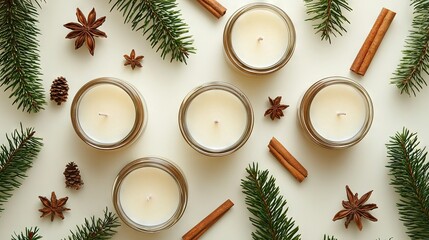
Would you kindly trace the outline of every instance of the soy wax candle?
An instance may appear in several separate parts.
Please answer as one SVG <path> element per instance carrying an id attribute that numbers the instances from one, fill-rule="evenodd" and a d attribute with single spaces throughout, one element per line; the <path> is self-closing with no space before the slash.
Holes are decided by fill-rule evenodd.
<path id="1" fill-rule="evenodd" d="M 118 216 L 130 227 L 141 232 L 154 233 L 171 227 L 181 218 L 186 208 L 188 196 L 188 188 L 186 180 L 183 173 L 178 166 L 163 158 L 155 157 L 145 157 L 133 161 L 126 165 L 118 174 L 113 186 L 113 203 Z"/>
<path id="2" fill-rule="evenodd" d="M 343 77 L 335 76 L 320 80 L 311 86 L 306 92 L 302 98 L 298 111 L 299 120 L 303 129 L 315 143 L 328 148 L 346 148 L 356 144 L 363 139 L 370 128 L 373 118 L 373 108 L 371 99 L 366 90 L 359 84 L 350 79 Z"/>
<path id="3" fill-rule="evenodd" d="M 98 149 L 109 150 L 120 148 L 134 142 L 144 129 L 147 121 L 147 112 L 144 100 L 138 91 L 131 85 L 121 80 L 113 78 L 99 78 L 90 81 L 81 87 L 74 97 L 71 108 L 71 118 L 74 130 L 77 134 L 84 142 L 93 147 Z"/>
<path id="4" fill-rule="evenodd" d="M 184 99 L 180 107 L 179 114 L 179 127 L 183 137 L 190 146 L 201 153 L 210 156 L 220 156 L 227 155 L 239 149 L 247 140 L 250 136 L 253 128 L 253 111 L 250 103 L 246 96 L 237 88 L 233 85 L 221 82 L 212 82 L 200 86 L 191 91 Z"/>
<path id="5" fill-rule="evenodd" d="M 266 3 L 251 3 L 237 10 L 229 19 L 224 29 L 223 40 L 224 49 L 227 57 L 234 67 L 246 73 L 259 74 L 265 74 L 277 71 L 281 68 L 288 62 L 292 55 L 295 47 L 295 31 L 293 23 L 287 14 L 281 9 L 274 5 Z"/>

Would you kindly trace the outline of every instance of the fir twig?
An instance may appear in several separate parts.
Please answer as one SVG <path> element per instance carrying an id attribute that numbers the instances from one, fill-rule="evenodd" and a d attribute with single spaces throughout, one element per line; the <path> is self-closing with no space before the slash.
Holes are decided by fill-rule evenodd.
<path id="1" fill-rule="evenodd" d="M 2 206 L 12 195 L 12 191 L 21 185 L 21 181 L 26 177 L 25 173 L 32 165 L 32 163 L 41 149 L 42 145 L 41 138 L 34 137 L 35 131 L 31 128 L 23 129 L 21 124 L 20 130 L 15 130 L 10 137 L 6 135 L 8 143 L 8 148 L 4 144 L 0 148 L 1 152 L 0 153 L 0 213 L 4 210 Z"/>
<path id="2" fill-rule="evenodd" d="M 29 112 L 37 112 L 43 109 L 46 103 L 44 90 L 40 76 L 40 66 L 38 45 L 37 37 L 40 33 L 36 25 L 38 23 L 37 19 L 38 13 L 33 1 L 39 5 L 38 0 L 2 0 L 0 3 L 0 86 L 6 86 L 5 90 L 11 90 L 10 98 L 14 98 L 13 104 L 18 103 L 17 108 Z"/>
<path id="3" fill-rule="evenodd" d="M 96 220 L 94 216 L 90 218 L 90 220 L 86 219 L 84 224 L 80 226 L 77 226 L 77 230 L 71 231 L 71 235 L 62 240 L 93 240 L 91 239 L 98 240 L 104 240 L 109 239 L 117 232 L 116 228 L 120 226 L 119 220 L 117 216 L 113 213 L 108 211 L 107 207 L 104 212 L 104 218 L 97 218 Z"/>
<path id="4" fill-rule="evenodd" d="M 425 0 L 412 0 L 411 4 L 414 8 L 414 15 L 411 27 L 412 28 L 405 42 L 405 46 L 402 52 L 403 56 L 395 71 L 391 80 L 391 83 L 397 86 L 401 94 L 405 93 L 411 96 L 411 94 L 416 95 L 427 83 L 424 78 L 429 74 L 429 11 L 429 1 Z"/>
<path id="5" fill-rule="evenodd" d="M 323 240 L 336 240 L 338 239 L 333 236 L 325 235 L 324 236 Z"/>
<path id="6" fill-rule="evenodd" d="M 301 235 L 297 233 L 299 229 L 295 224 L 294 219 L 286 217 L 288 209 L 286 206 L 286 200 L 280 194 L 279 188 L 275 183 L 275 178 L 267 175 L 269 174 L 268 170 L 260 171 L 257 164 L 253 163 L 253 165 L 249 165 L 246 169 L 247 174 L 246 178 L 241 180 L 241 185 L 243 193 L 246 195 L 245 200 L 248 209 L 254 216 L 249 218 L 256 230 L 257 231 L 251 233 L 254 240 L 299 240 Z"/>
<path id="7" fill-rule="evenodd" d="M 15 233 L 14 236 L 12 236 L 11 240 L 37 240 L 42 238 L 38 233 L 39 230 L 38 227 L 34 227 L 36 228 L 26 228 L 24 233 L 21 232 L 19 235 Z"/>
<path id="8" fill-rule="evenodd" d="M 412 239 L 429 239 L 429 164 L 426 160 L 427 150 L 419 148 L 419 141 L 416 133 L 411 133 L 408 129 L 404 128 L 401 133 L 397 132 L 395 136 L 391 137 L 389 142 L 386 146 L 389 159 L 387 166 L 391 180 L 390 184 L 394 187 L 400 198 L 397 204 L 401 220 L 407 229 L 408 236 Z"/>
<path id="9" fill-rule="evenodd" d="M 349 7 L 347 0 L 304 0 L 306 8 L 306 13 L 311 16 L 305 21 L 313 21 L 316 23 L 312 25 L 316 31 L 316 34 L 321 34 L 321 40 L 327 40 L 331 44 L 331 36 L 337 36 L 337 34 L 342 35 L 343 32 L 347 32 L 347 30 L 343 27 L 344 23 L 350 23 L 347 18 L 343 14 L 343 10 L 352 11 L 352 8 Z"/>
<path id="10" fill-rule="evenodd" d="M 156 48 L 157 53 L 161 49 L 161 56 L 164 60 L 167 55 L 171 56 L 170 61 L 174 60 L 186 63 L 186 59 L 188 58 L 190 53 L 195 53 L 195 50 L 193 46 L 193 41 L 188 33 L 188 25 L 182 21 L 180 11 L 176 9 L 177 5 L 176 0 L 164 0 L 160 1 L 142 0 L 109 0 L 109 3 L 114 2 L 112 9 L 115 8 L 121 12 L 125 18 L 125 23 L 131 22 L 132 29 L 136 31 L 142 31 L 143 35 L 148 35 L 147 38 L 150 42 L 152 48 Z"/>

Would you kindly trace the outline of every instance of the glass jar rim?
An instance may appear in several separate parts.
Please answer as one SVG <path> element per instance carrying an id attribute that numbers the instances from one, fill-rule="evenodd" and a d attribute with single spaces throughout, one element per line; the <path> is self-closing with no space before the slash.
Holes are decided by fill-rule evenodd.
<path id="1" fill-rule="evenodd" d="M 147 122 L 147 110 L 145 100 L 136 88 L 130 84 L 120 79 L 109 77 L 102 77 L 91 80 L 83 85 L 76 94 L 71 105 L 71 119 L 73 127 L 77 135 L 87 144 L 97 149 L 104 150 L 112 150 L 121 148 L 134 142 L 137 138 L 144 130 Z M 109 84 L 120 88 L 131 98 L 136 112 L 133 126 L 130 132 L 122 139 L 116 142 L 110 143 L 105 143 L 95 140 L 85 133 L 81 126 L 79 118 L 79 109 L 80 103 L 85 94 L 91 89 L 101 84 Z"/>
<path id="2" fill-rule="evenodd" d="M 151 156 L 149 157 L 144 157 L 134 160 L 123 167 L 118 174 L 114 182 L 112 192 L 112 198 L 114 207 L 118 215 L 125 224 L 138 231 L 148 233 L 155 233 L 170 228 L 178 221 L 179 221 L 187 207 L 188 195 L 188 185 L 184 174 L 178 165 L 162 157 Z M 175 212 L 169 219 L 162 223 L 155 225 L 143 225 L 136 222 L 129 218 L 121 206 L 120 197 L 120 191 L 122 183 L 129 174 L 135 170 L 146 167 L 156 168 L 166 172 L 173 178 L 177 185 L 179 192 L 179 203 Z"/>
<path id="3" fill-rule="evenodd" d="M 251 3 L 244 6 L 235 11 L 228 20 L 225 26 L 223 35 L 223 39 L 224 51 L 230 63 L 238 69 L 243 72 L 253 74 L 268 74 L 277 71 L 285 66 L 292 56 L 295 48 L 296 38 L 296 33 L 294 25 L 292 21 L 288 15 L 280 8 L 270 3 L 257 2 L 255 3 Z M 284 53 L 280 59 L 276 62 L 269 66 L 265 67 L 258 67 L 252 66 L 246 63 L 241 59 L 237 55 L 234 50 L 231 37 L 232 30 L 237 19 L 243 14 L 254 9 L 266 9 L 275 13 L 283 19 L 288 29 L 288 44 L 286 49 Z"/>
<path id="4" fill-rule="evenodd" d="M 325 148 L 338 149 L 351 147 L 361 141 L 365 136 L 369 130 L 372 124 L 374 111 L 372 101 L 368 93 L 362 85 L 348 78 L 340 76 L 330 76 L 332 77 L 327 77 L 320 80 L 311 85 L 304 94 L 301 99 L 298 110 L 298 118 L 301 126 L 313 142 Z M 366 112 L 364 123 L 358 132 L 350 138 L 343 140 L 336 141 L 334 140 L 328 139 L 319 134 L 312 124 L 310 116 L 310 107 L 315 96 L 323 89 L 328 86 L 335 85 L 338 84 L 344 84 L 354 88 L 362 97 L 364 99 Z"/>
<path id="5" fill-rule="evenodd" d="M 253 109 L 251 105 L 250 101 L 244 93 L 239 89 L 233 85 L 225 82 L 216 81 L 203 84 L 195 88 L 188 93 L 183 100 L 179 110 L 178 118 L 179 124 L 179 128 L 183 137 L 188 144 L 194 149 L 199 152 L 207 156 L 223 156 L 228 155 L 236 151 L 244 145 L 247 141 L 251 134 L 253 129 L 254 121 Z M 246 125 L 245 130 L 237 141 L 233 144 L 225 148 L 221 149 L 213 149 L 202 145 L 195 140 L 187 127 L 187 123 L 186 119 L 187 111 L 193 99 L 202 93 L 211 90 L 222 90 L 232 94 L 239 99 L 242 104 L 243 104 L 246 111 Z"/>

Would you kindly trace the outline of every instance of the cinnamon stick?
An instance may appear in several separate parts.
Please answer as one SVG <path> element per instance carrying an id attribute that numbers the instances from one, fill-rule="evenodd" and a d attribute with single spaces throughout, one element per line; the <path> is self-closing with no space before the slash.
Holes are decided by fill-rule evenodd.
<path id="1" fill-rule="evenodd" d="M 272 146 L 283 158 L 286 161 L 294 168 L 298 171 L 305 177 L 307 177 L 308 173 L 307 171 L 285 147 L 274 137 L 270 140 L 269 145 L 270 146 Z"/>
<path id="2" fill-rule="evenodd" d="M 269 145 L 268 146 L 269 150 L 280 163 L 292 174 L 294 178 L 301 182 L 305 179 L 305 176 L 295 168 L 287 161 L 285 160 L 277 150 L 275 150 L 273 146 Z"/>
<path id="3" fill-rule="evenodd" d="M 224 215 L 234 204 L 230 199 L 228 199 L 200 222 L 185 234 L 182 237 L 183 240 L 195 240 L 199 238 L 206 231 Z"/>
<path id="4" fill-rule="evenodd" d="M 389 27 L 396 13 L 383 7 L 373 26 L 363 44 L 350 68 L 350 70 L 358 74 L 364 76 L 369 66 Z"/>
<path id="5" fill-rule="evenodd" d="M 218 2 L 215 0 L 196 0 L 204 7 L 217 18 L 219 18 L 223 16 L 226 12 L 226 8 Z"/>

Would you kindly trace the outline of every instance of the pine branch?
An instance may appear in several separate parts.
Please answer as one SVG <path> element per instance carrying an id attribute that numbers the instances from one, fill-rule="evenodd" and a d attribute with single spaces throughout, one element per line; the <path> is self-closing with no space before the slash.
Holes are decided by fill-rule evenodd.
<path id="1" fill-rule="evenodd" d="M 256 231 L 251 233 L 254 240 L 297 240 L 301 239 L 298 233 L 299 228 L 295 224 L 293 219 L 287 217 L 286 200 L 280 195 L 279 188 L 276 186 L 274 177 L 268 177 L 268 170 L 260 171 L 257 164 L 254 163 L 246 169 L 248 175 L 246 178 L 241 180 L 241 186 L 244 194 L 246 195 L 245 200 L 248 209 L 254 216 L 249 218 L 255 228 L 256 226 Z"/>
<path id="2" fill-rule="evenodd" d="M 121 12 L 125 18 L 125 23 L 131 22 L 132 29 L 136 31 L 142 31 L 143 35 L 148 35 L 147 38 L 150 42 L 152 48 L 156 48 L 157 53 L 161 49 L 161 56 L 164 60 L 167 55 L 171 56 L 170 62 L 174 60 L 186 63 L 186 59 L 188 58 L 190 53 L 195 53 L 191 36 L 187 35 L 188 31 L 188 26 L 181 18 L 181 14 L 179 10 L 176 10 L 177 5 L 176 0 L 162 0 L 158 1 L 146 0 L 115 0 L 111 10 L 115 8 Z M 109 0 L 110 4 L 113 0 Z"/>
<path id="3" fill-rule="evenodd" d="M 6 86 L 5 90 L 11 90 L 10 98 L 14 98 L 13 104 L 18 103 L 17 108 L 29 112 L 37 112 L 43 109 L 46 103 L 44 90 L 40 76 L 39 45 L 37 41 L 37 37 L 40 33 L 36 25 L 38 23 L 37 19 L 38 13 L 34 5 L 33 1 L 39 4 L 36 0 L 2 0 L 0 3 L 0 86 Z"/>
<path id="4" fill-rule="evenodd" d="M 426 160 L 427 150 L 419 148 L 419 142 L 416 133 L 410 133 L 408 129 L 404 128 L 401 133 L 397 132 L 386 145 L 389 159 L 387 166 L 391 180 L 390 184 L 394 187 L 400 198 L 397 204 L 401 220 L 407 229 L 408 236 L 412 239 L 429 239 L 429 164 Z"/>
<path id="5" fill-rule="evenodd" d="M 23 129 L 21 124 L 20 130 L 15 130 L 10 137 L 6 135 L 8 143 L 8 148 L 4 145 L 0 146 L 0 213 L 4 210 L 2 206 L 12 195 L 12 191 L 21 185 L 21 181 L 26 177 L 25 173 L 32 165 L 32 163 L 41 149 L 42 145 L 41 138 L 34 137 L 35 131 L 31 128 Z"/>
<path id="6" fill-rule="evenodd" d="M 429 65 L 429 1 L 425 0 L 412 0 L 411 4 L 414 8 L 414 15 L 411 27 L 412 28 L 405 42 L 404 50 L 402 51 L 403 55 L 391 80 L 391 84 L 396 85 L 401 94 L 405 93 L 411 96 L 411 94 L 416 95 L 427 83 L 424 77 L 428 75 Z"/>
<path id="7" fill-rule="evenodd" d="M 90 218 L 90 220 L 86 219 L 84 224 L 80 226 L 77 226 L 77 230 L 75 232 L 71 231 L 72 235 L 63 239 L 66 240 L 103 240 L 110 239 L 116 232 L 116 228 L 120 226 L 119 220 L 117 216 L 113 213 L 108 211 L 107 207 L 104 212 L 104 219 L 98 218 L 96 220 L 94 216 Z"/>
<path id="8" fill-rule="evenodd" d="M 313 21 L 316 23 L 312 25 L 316 31 L 316 34 L 321 34 L 321 40 L 327 40 L 331 44 L 331 36 L 337 36 L 337 34 L 342 35 L 342 33 L 348 31 L 342 26 L 346 23 L 350 23 L 347 18 L 343 14 L 343 10 L 352 11 L 348 4 L 347 0 L 304 0 L 306 8 L 307 8 L 306 13 L 312 16 L 305 21 Z"/>
<path id="9" fill-rule="evenodd" d="M 325 235 L 324 234 L 324 238 L 322 239 L 327 240 L 336 240 L 338 239 L 333 236 Z"/>
<path id="10" fill-rule="evenodd" d="M 38 233 L 39 230 L 36 226 L 33 230 L 33 228 L 27 228 L 25 229 L 25 233 L 19 233 L 21 234 L 17 235 L 16 232 L 14 236 L 12 236 L 11 240 L 37 240 L 42 238 Z"/>

